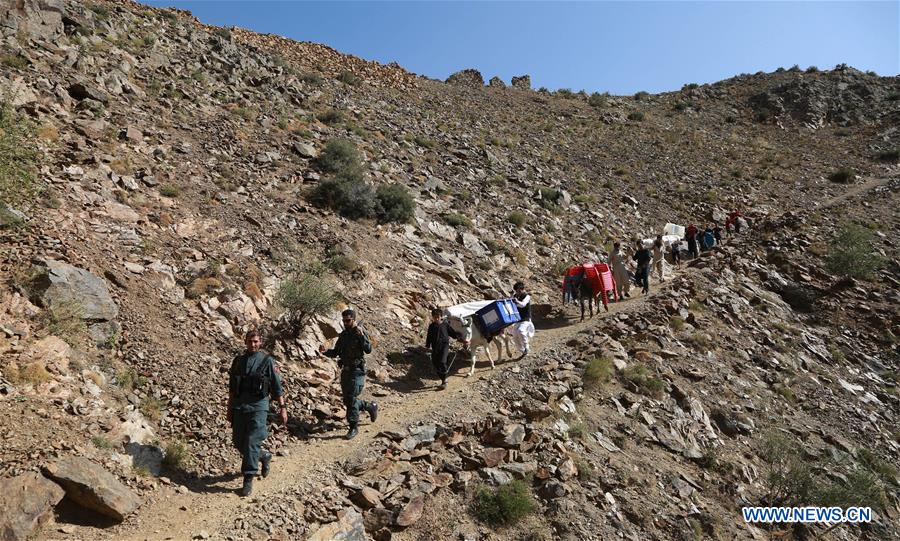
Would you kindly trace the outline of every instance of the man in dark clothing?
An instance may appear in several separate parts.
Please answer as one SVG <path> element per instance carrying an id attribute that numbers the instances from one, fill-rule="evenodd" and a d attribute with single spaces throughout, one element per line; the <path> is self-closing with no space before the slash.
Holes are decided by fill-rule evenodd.
<path id="1" fill-rule="evenodd" d="M 686 230 L 685 234 L 685 238 L 688 244 L 688 252 L 691 258 L 695 258 L 699 255 L 698 251 L 698 247 L 697 236 L 698 230 L 694 224 L 690 224 Z"/>
<path id="2" fill-rule="evenodd" d="M 712 231 L 713 231 L 715 241 L 718 244 L 722 242 L 722 229 L 717 222 L 714 222 Z"/>
<path id="3" fill-rule="evenodd" d="M 252 491 L 252 484 L 262 462 L 261 474 L 264 478 L 268 476 L 272 454 L 260 447 L 267 434 L 266 425 L 270 396 L 278 399 L 281 424 L 286 424 L 288 419 L 281 380 L 272 357 L 260 349 L 262 341 L 260 334 L 256 331 L 249 331 L 245 337 L 246 351 L 233 359 L 229 372 L 229 395 L 227 409 L 227 419 L 231 423 L 234 443 L 242 457 L 241 471 L 243 475 L 242 496 L 249 496 Z"/>
<path id="4" fill-rule="evenodd" d="M 638 285 L 642 286 L 642 293 L 649 294 L 649 283 L 650 263 L 652 259 L 652 255 L 650 250 L 644 246 L 642 241 L 636 241 L 635 254 L 631 257 L 636 263 L 637 270 L 635 274 Z"/>
<path id="5" fill-rule="evenodd" d="M 349 430 L 344 439 L 353 439 L 358 433 L 359 410 L 364 410 L 368 412 L 372 423 L 377 419 L 378 406 L 375 402 L 365 401 L 358 398 L 364 387 L 366 373 L 364 355 L 371 352 L 371 343 L 365 331 L 357 325 L 355 311 L 349 309 L 342 312 L 342 320 L 344 327 L 338 338 L 334 348 L 326 350 L 324 346 L 319 347 L 319 352 L 331 358 L 338 358 L 338 366 L 342 369 L 340 379 L 343 402 L 346 408 Z"/>
<path id="6" fill-rule="evenodd" d="M 441 383 L 438 389 L 441 390 L 446 389 L 449 370 L 447 359 L 449 351 L 449 343 L 451 337 L 461 341 L 464 337 L 452 328 L 447 320 L 443 318 L 443 313 L 440 309 L 436 308 L 431 310 L 432 321 L 428 328 L 425 347 L 431 351 L 432 361 L 435 371 L 441 379 Z"/>

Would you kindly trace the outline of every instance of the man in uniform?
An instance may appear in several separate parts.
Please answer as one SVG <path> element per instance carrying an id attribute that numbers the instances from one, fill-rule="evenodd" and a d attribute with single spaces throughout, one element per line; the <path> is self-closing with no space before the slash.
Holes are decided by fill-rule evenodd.
<path id="1" fill-rule="evenodd" d="M 371 352 L 371 344 L 369 338 L 363 329 L 357 325 L 355 311 L 349 309 L 342 312 L 342 321 L 345 328 L 340 334 L 334 347 L 328 350 L 322 344 L 319 348 L 319 352 L 331 358 L 338 358 L 338 366 L 342 369 L 340 378 L 342 395 L 347 412 L 347 420 L 350 428 L 344 439 L 351 440 L 358 434 L 359 411 L 364 410 L 368 412 L 372 423 L 377 419 L 378 405 L 374 402 L 368 402 L 358 398 L 363 389 L 366 375 L 364 355 Z"/>
<path id="2" fill-rule="evenodd" d="M 286 425 L 288 419 L 281 380 L 272 357 L 260 349 L 262 341 L 259 331 L 251 330 L 245 336 L 246 351 L 233 359 L 229 373 L 229 395 L 227 409 L 227 419 L 231 423 L 234 444 L 242 456 L 241 470 L 243 477 L 242 497 L 251 495 L 254 477 L 259 473 L 264 477 L 268 476 L 272 457 L 271 453 L 262 449 L 261 444 L 267 436 L 267 418 L 270 396 L 278 400 L 281 422 Z"/>

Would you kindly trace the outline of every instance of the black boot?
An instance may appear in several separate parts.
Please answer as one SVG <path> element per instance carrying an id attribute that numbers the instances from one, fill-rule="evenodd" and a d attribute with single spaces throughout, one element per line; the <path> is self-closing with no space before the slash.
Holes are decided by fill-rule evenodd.
<path id="1" fill-rule="evenodd" d="M 252 475 L 245 475 L 243 479 L 243 485 L 240 494 L 243 497 L 247 497 L 252 493 L 252 489 L 254 476 Z"/>
<path id="2" fill-rule="evenodd" d="M 265 478 L 269 475 L 270 471 L 270 466 L 272 458 L 272 454 L 269 452 L 263 452 L 261 459 L 261 477 Z"/>
<path id="3" fill-rule="evenodd" d="M 371 401 L 368 411 L 370 418 L 370 422 L 375 422 L 377 418 L 378 412 L 378 407 L 377 403 Z"/>
<path id="4" fill-rule="evenodd" d="M 343 439 L 347 440 L 351 440 L 357 436 L 358 434 L 358 428 L 355 426 L 351 426 L 348 432 Z"/>

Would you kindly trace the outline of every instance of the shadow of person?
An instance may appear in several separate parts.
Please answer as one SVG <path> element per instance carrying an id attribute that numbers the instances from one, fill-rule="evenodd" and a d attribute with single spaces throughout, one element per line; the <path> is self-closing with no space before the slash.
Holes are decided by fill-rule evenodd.
<path id="1" fill-rule="evenodd" d="M 427 391 L 437 383 L 438 378 L 433 369 L 429 352 L 422 347 L 416 346 L 407 348 L 402 351 L 388 353 L 387 360 L 392 367 L 399 368 L 405 367 L 406 373 L 398 378 L 382 383 L 381 385 L 401 393 L 413 393 Z M 434 380 L 435 384 L 431 384 L 428 380 Z"/>
<path id="2" fill-rule="evenodd" d="M 178 479 L 190 492 L 206 494 L 228 493 L 233 492 L 237 489 L 232 482 L 243 477 L 239 471 L 230 472 L 212 476 L 206 475 L 199 476 L 184 474 L 180 475 Z"/>

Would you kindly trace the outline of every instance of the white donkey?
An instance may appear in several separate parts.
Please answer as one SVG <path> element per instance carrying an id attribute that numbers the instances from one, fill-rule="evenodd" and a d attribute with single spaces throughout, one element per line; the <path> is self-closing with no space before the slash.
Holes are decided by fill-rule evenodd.
<path id="1" fill-rule="evenodd" d="M 505 344 L 507 357 L 512 358 L 511 345 L 511 337 L 506 328 L 492 338 L 490 344 L 475 324 L 473 314 L 478 310 L 494 301 L 476 301 L 453 306 L 444 310 L 452 329 L 460 334 L 469 343 L 468 352 L 471 359 L 471 366 L 467 377 L 474 373 L 478 350 L 483 348 L 493 369 L 495 365 L 495 360 L 491 353 L 491 344 L 495 344 L 497 361 L 501 359 L 503 347 Z"/>

